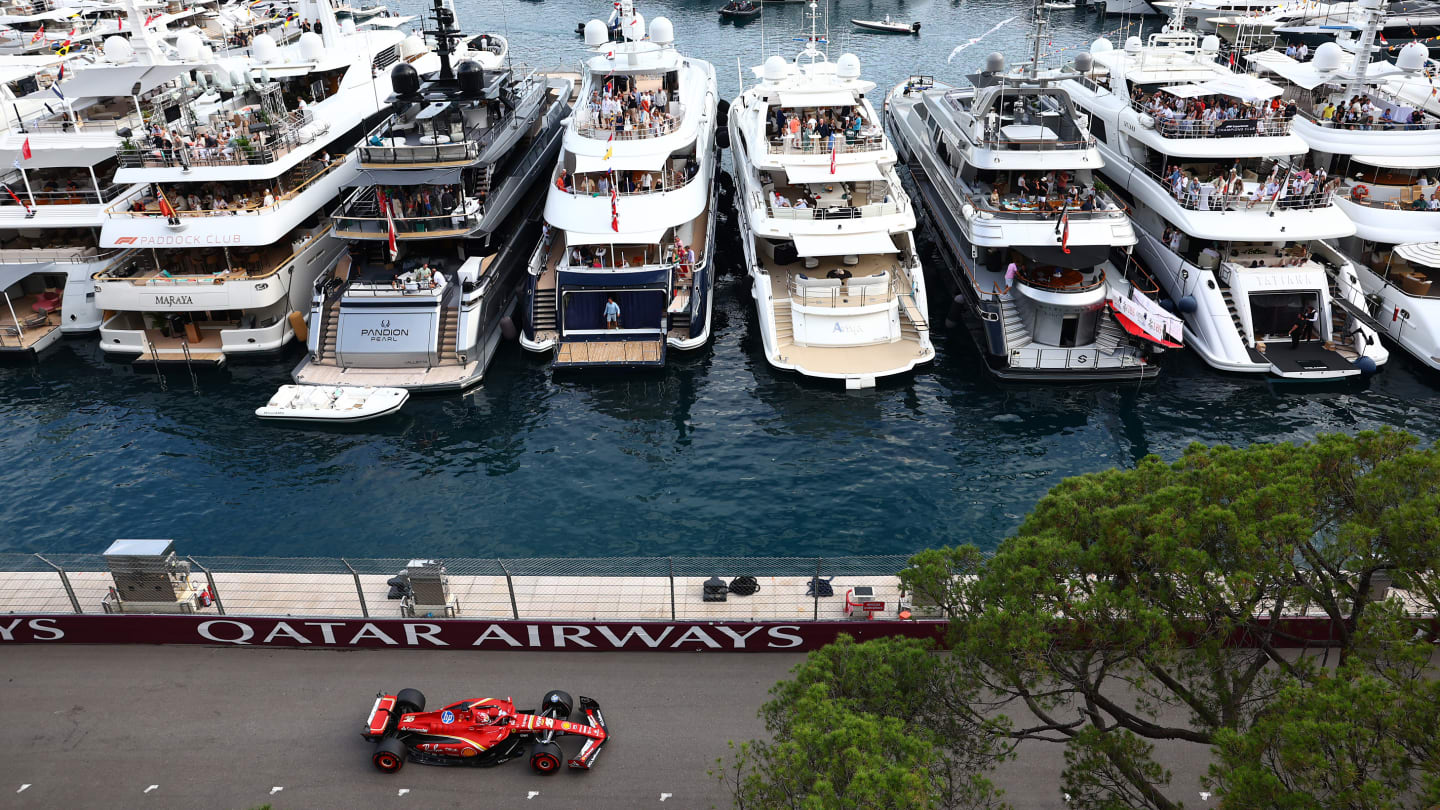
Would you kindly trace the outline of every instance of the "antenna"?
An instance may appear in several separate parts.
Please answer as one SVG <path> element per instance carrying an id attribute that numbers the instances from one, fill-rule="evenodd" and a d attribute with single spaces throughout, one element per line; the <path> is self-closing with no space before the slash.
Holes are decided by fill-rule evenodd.
<path id="1" fill-rule="evenodd" d="M 1029 72 L 1031 80 L 1038 78 L 1042 56 L 1042 43 L 1044 39 L 1044 31 L 1048 21 L 1048 17 L 1045 7 L 1045 0 L 1036 0 L 1034 20 L 1035 24 L 1032 36 L 1034 41 L 1033 54 Z"/>

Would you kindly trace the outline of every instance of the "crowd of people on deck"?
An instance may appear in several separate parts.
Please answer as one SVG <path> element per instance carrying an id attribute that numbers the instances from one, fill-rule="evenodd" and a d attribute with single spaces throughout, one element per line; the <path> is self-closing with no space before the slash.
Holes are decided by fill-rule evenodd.
<path id="1" fill-rule="evenodd" d="M 655 171 L 627 170 L 604 172 L 597 172 L 572 175 L 562 168 L 557 175 L 556 187 L 562 191 L 574 194 L 609 195 L 613 189 L 617 194 L 646 194 L 678 188 L 693 179 L 700 167 L 693 157 L 688 157 L 684 165 Z"/>
<path id="2" fill-rule="evenodd" d="M 776 107 L 773 122 L 773 131 L 782 142 L 792 145 L 800 144 L 802 132 L 807 139 L 824 143 L 829 150 L 835 138 L 859 138 L 866 125 L 862 111 L 854 106 L 819 108 L 805 110 L 781 107 Z"/>
<path id="3" fill-rule="evenodd" d="M 1184 207 L 1196 210 L 1223 210 L 1244 201 L 1246 209 L 1273 202 L 1280 208 L 1304 208 L 1322 204 L 1341 183 L 1341 177 L 1330 178 L 1324 168 L 1312 170 L 1305 166 L 1290 172 L 1277 161 L 1264 180 L 1256 180 L 1247 194 L 1243 167 L 1237 163 L 1228 168 L 1218 165 L 1184 168 L 1177 164 L 1168 165 L 1160 181 Z"/>
<path id="4" fill-rule="evenodd" d="M 663 86 L 655 90 L 623 89 L 623 77 L 618 77 L 607 82 L 605 86 L 592 92 L 587 104 L 593 126 L 598 129 L 620 132 L 637 132 L 659 134 L 669 131 L 673 125 L 676 100 Z"/>
<path id="5" fill-rule="evenodd" d="M 1076 182 L 1074 177 L 1067 171 L 1051 171 L 1032 175 L 1021 172 L 1011 177 L 1001 173 L 988 187 L 988 194 L 982 184 L 981 192 L 987 197 L 989 209 L 999 211 L 1005 210 L 1046 209 L 1077 211 L 1092 211 L 1105 208 L 1105 204 L 1097 195 L 1093 186 L 1082 182 Z"/>
<path id="6" fill-rule="evenodd" d="M 1400 130 L 1425 128 L 1426 124 L 1424 113 L 1419 109 L 1411 109 L 1407 112 L 1399 111 L 1387 106 L 1382 108 L 1367 95 L 1353 95 L 1349 100 L 1321 99 L 1314 108 L 1314 117 L 1318 121 L 1360 130 Z"/>
<path id="7" fill-rule="evenodd" d="M 428 260 L 422 260 L 418 266 L 398 272 L 392 280 L 391 285 L 393 289 L 422 290 L 434 289 L 444 283 L 445 279 L 442 271 L 431 267 Z"/>
<path id="8" fill-rule="evenodd" d="M 617 248 L 615 256 L 607 263 L 610 248 L 605 245 L 584 245 L 571 247 L 568 264 L 572 267 L 606 268 L 631 266 L 625 263 L 627 258 L 632 259 L 638 258 L 644 263 L 651 264 L 660 263 L 653 260 L 652 251 L 666 253 L 665 260 L 674 262 L 679 279 L 688 280 L 692 275 L 697 259 L 697 255 L 693 245 L 687 245 L 677 237 L 668 251 L 662 246 L 646 246 L 638 248 Z"/>
<path id="9" fill-rule="evenodd" d="M 1276 97 L 1259 104 L 1221 95 L 1206 95 L 1184 98 L 1159 90 L 1150 94 L 1136 86 L 1131 96 L 1136 108 L 1152 116 L 1160 133 L 1168 137 L 1184 136 L 1207 137 L 1215 135 L 1220 124 L 1227 121 L 1256 121 L 1256 133 L 1269 134 L 1271 124 L 1285 124 L 1299 111 L 1294 101 Z"/>
<path id="10" fill-rule="evenodd" d="M 390 215 L 396 219 L 407 219 L 449 216 L 455 211 L 461 199 L 456 186 L 416 185 L 418 186 L 383 186 L 379 187 L 390 207 Z M 481 200 L 485 197 L 482 191 Z"/>

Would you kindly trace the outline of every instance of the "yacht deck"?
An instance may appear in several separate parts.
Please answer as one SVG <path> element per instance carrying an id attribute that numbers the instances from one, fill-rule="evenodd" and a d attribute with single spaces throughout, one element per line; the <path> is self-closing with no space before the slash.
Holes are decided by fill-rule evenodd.
<path id="1" fill-rule="evenodd" d="M 865 288 L 865 292 L 850 293 L 850 285 L 846 284 L 833 288 L 817 288 L 802 296 L 792 294 L 791 288 L 797 277 L 802 274 L 811 279 L 825 279 L 830 272 L 843 269 L 853 275 L 852 282 L 867 276 L 890 272 L 892 279 L 899 266 L 893 257 L 880 255 L 859 256 L 857 264 L 849 266 L 843 264 L 841 257 L 819 257 L 819 266 L 806 270 L 801 264 L 779 265 L 762 256 L 762 263 L 770 277 L 772 294 L 777 302 L 792 299 L 799 305 L 844 308 L 871 305 L 892 299 L 889 284 L 882 288 L 875 285 Z"/>
<path id="2" fill-rule="evenodd" d="M 411 389 L 460 389 L 479 381 L 482 370 L 478 359 L 462 365 L 452 362 L 428 368 L 403 369 L 397 368 L 343 368 L 327 363 L 316 363 L 306 359 L 294 373 L 295 381 L 302 384 L 396 387 Z"/>
<path id="3" fill-rule="evenodd" d="M 40 294 L 29 294 L 9 299 L 9 305 L 0 309 L 0 350 L 28 350 L 62 325 L 62 317 L 59 307 L 48 313 L 36 313 L 33 308 L 40 298 Z M 14 318 L 19 318 L 18 327 Z"/>

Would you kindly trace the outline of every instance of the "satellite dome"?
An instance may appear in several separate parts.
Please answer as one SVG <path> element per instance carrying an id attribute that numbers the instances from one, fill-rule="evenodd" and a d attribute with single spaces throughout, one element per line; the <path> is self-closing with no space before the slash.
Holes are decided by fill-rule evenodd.
<path id="1" fill-rule="evenodd" d="M 1332 40 L 1321 44 L 1315 50 L 1312 61 L 1317 71 L 1327 72 L 1337 70 L 1343 62 L 1345 54 L 1340 45 Z"/>
<path id="2" fill-rule="evenodd" d="M 851 80 L 858 79 L 861 73 L 860 61 L 858 57 L 851 53 L 844 53 L 837 61 L 836 73 L 837 77 L 843 80 Z"/>
<path id="3" fill-rule="evenodd" d="M 302 33 L 299 39 L 299 46 L 302 57 L 306 62 L 319 62 L 324 55 L 325 49 L 322 37 L 312 31 Z"/>
<path id="4" fill-rule="evenodd" d="M 783 80 L 787 76 L 789 66 L 784 57 L 779 55 L 772 55 L 765 62 L 763 68 L 763 77 L 765 81 L 776 82 Z"/>
<path id="5" fill-rule="evenodd" d="M 279 48 L 277 42 L 271 35 L 262 33 L 256 36 L 252 42 L 252 53 L 259 62 L 272 62 L 279 58 Z"/>
<path id="6" fill-rule="evenodd" d="M 208 44 L 202 47 L 200 54 L 200 61 L 204 64 L 214 64 L 214 51 Z"/>
<path id="7" fill-rule="evenodd" d="M 631 41 L 643 39 L 646 31 L 645 24 L 645 17 L 636 11 L 631 21 L 622 25 L 624 38 Z"/>
<path id="8" fill-rule="evenodd" d="M 661 16 L 651 21 L 649 29 L 650 33 L 650 40 L 658 44 L 665 45 L 672 44 L 674 40 L 673 29 L 673 24 L 668 18 Z"/>
<path id="9" fill-rule="evenodd" d="M 1429 58 L 1429 51 L 1427 46 L 1418 41 L 1413 41 L 1402 46 L 1396 59 L 1396 64 L 1399 68 L 1408 72 L 1413 72 L 1422 69 Z"/>
<path id="10" fill-rule="evenodd" d="M 420 77 L 416 67 L 406 62 L 400 62 L 391 70 L 391 78 L 392 88 L 395 94 L 402 97 L 414 96 L 418 94 L 420 89 Z"/>
<path id="11" fill-rule="evenodd" d="M 348 16 L 341 20 L 340 21 L 340 30 L 342 34 L 350 35 L 356 33 L 356 25 L 354 19 Z"/>
<path id="12" fill-rule="evenodd" d="M 110 61 L 118 63 L 126 62 L 133 58 L 134 52 L 133 47 L 126 38 L 117 35 L 106 38 L 103 42 L 103 53 Z"/>
<path id="13" fill-rule="evenodd" d="M 199 34 L 192 30 L 185 30 L 176 37 L 176 46 L 180 60 L 186 62 L 193 62 L 198 60 L 203 43 Z"/>
<path id="14" fill-rule="evenodd" d="M 1088 73 L 1093 69 L 1094 63 L 1093 57 L 1090 53 L 1082 51 L 1075 56 L 1074 63 L 1075 70 L 1081 73 Z"/>
<path id="15" fill-rule="evenodd" d="M 604 44 L 609 41 L 609 32 L 605 23 L 597 19 L 592 19 L 585 24 L 584 29 L 584 40 L 587 46 L 596 47 Z"/>
<path id="16" fill-rule="evenodd" d="M 400 45 L 400 53 L 402 57 L 408 59 L 421 55 L 426 51 L 427 47 L 423 39 L 417 35 L 412 33 L 403 40 Z"/>
<path id="17" fill-rule="evenodd" d="M 1109 52 L 1114 50 L 1113 43 L 1107 38 L 1102 37 L 1094 41 L 1091 45 L 1089 51 L 1092 54 L 1097 54 Z"/>
<path id="18" fill-rule="evenodd" d="M 1005 62 L 1003 54 L 999 52 L 992 52 L 986 58 L 983 71 L 993 73 L 1002 73 L 1005 69 Z"/>
<path id="19" fill-rule="evenodd" d="M 1218 36 L 1211 34 L 1204 37 L 1201 43 L 1201 51 L 1207 54 L 1215 54 L 1219 52 L 1220 48 L 1220 40 Z"/>
<path id="20" fill-rule="evenodd" d="M 470 97 L 477 97 L 483 94 L 485 80 L 483 67 L 477 61 L 468 59 L 459 63 L 456 69 L 456 75 L 463 94 Z"/>
<path id="21" fill-rule="evenodd" d="M 1126 39 L 1124 48 L 1127 54 L 1136 54 L 1141 50 L 1143 43 L 1139 36 L 1132 35 Z"/>

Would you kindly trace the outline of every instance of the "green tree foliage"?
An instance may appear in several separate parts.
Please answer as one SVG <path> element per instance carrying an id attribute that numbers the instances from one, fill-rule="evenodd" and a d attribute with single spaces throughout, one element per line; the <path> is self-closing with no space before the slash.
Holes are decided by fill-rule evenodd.
<path id="1" fill-rule="evenodd" d="M 1387 579 L 1430 587 L 1435 581 L 1440 516 L 1440 449 L 1417 449 L 1414 437 L 1387 430 L 1352 436 L 1323 436 L 1306 445 L 1257 445 L 1246 449 L 1191 447 L 1173 464 L 1149 456 L 1131 470 L 1113 470 L 1067 479 L 1054 488 L 989 560 L 970 548 L 924 551 L 902 576 L 907 591 L 951 617 L 957 692 L 979 697 L 961 709 L 977 727 L 996 715 L 1010 718 L 1010 739 L 1051 741 L 1066 746 L 1064 786 L 1074 808 L 1142 807 L 1169 810 L 1182 805 L 1167 794 L 1168 772 L 1150 741 L 1184 741 L 1208 746 L 1252 727 L 1263 712 L 1297 688 L 1321 681 L 1331 651 L 1343 658 L 1361 649 L 1354 631 L 1374 610 L 1372 587 Z M 1299 656 L 1284 648 L 1300 643 L 1278 619 L 1305 610 L 1330 616 L 1337 636 L 1313 654 Z"/>
<path id="2" fill-rule="evenodd" d="M 812 654 L 794 670 L 793 679 L 778 683 L 761 712 L 772 739 L 732 746 L 732 757 L 714 772 L 732 794 L 738 810 L 892 810 L 1002 807 L 998 794 L 981 770 L 1007 755 L 1005 735 L 986 731 L 968 722 L 963 707 L 971 696 L 954 691 L 959 682 L 950 671 L 947 657 L 932 652 L 930 644 L 912 639 L 889 638 L 858 644 L 844 636 L 838 642 Z"/>

